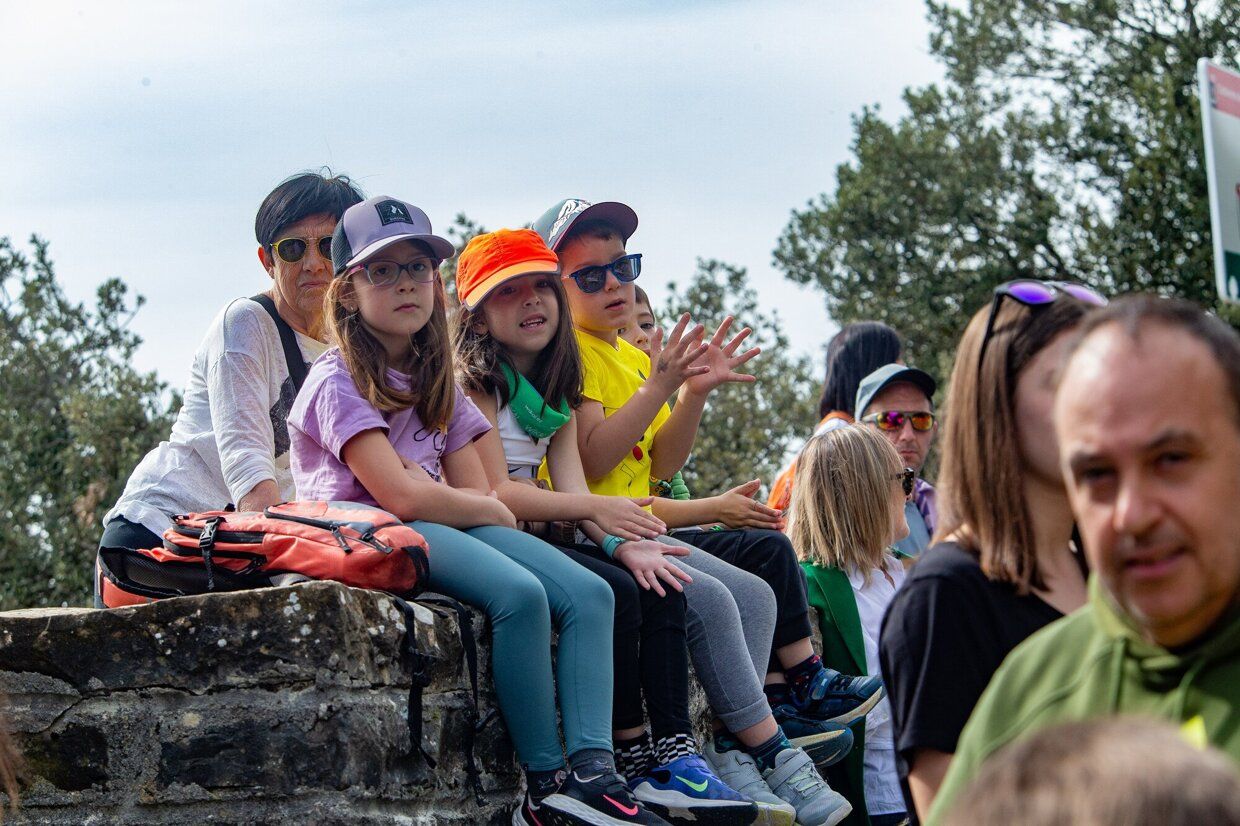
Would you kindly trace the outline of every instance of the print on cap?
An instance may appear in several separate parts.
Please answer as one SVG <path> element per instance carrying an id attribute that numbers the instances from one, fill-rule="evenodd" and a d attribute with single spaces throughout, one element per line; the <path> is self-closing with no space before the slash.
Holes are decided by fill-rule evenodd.
<path id="1" fill-rule="evenodd" d="M 575 199 L 568 199 L 562 206 L 559 213 L 548 234 L 548 238 L 556 238 L 561 227 L 569 218 L 592 205 L 591 203 L 583 200 Z"/>
<path id="2" fill-rule="evenodd" d="M 376 204 L 375 206 L 383 226 L 393 223 L 400 222 L 411 224 L 414 223 L 409 212 L 404 204 L 395 200 L 386 200 Z"/>

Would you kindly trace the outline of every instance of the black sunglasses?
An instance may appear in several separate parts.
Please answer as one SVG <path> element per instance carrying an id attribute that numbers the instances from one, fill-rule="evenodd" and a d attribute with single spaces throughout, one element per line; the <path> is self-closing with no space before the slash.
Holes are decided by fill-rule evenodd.
<path id="1" fill-rule="evenodd" d="M 641 268 L 641 253 L 624 255 L 609 264 L 580 268 L 566 277 L 572 278 L 582 293 L 590 294 L 597 292 L 604 287 L 609 272 L 614 275 L 619 282 L 624 283 L 631 282 L 639 276 Z"/>
<path id="2" fill-rule="evenodd" d="M 907 467 L 890 478 L 901 481 L 903 493 L 907 497 L 911 495 L 914 489 L 916 472 L 912 467 Z"/>
<path id="3" fill-rule="evenodd" d="M 1108 302 L 1104 296 L 1090 288 L 1079 283 L 1059 281 L 1042 281 L 1030 279 L 1021 279 L 1004 283 L 995 288 L 984 335 L 979 352 L 978 362 L 980 371 L 986 349 L 994 331 L 994 325 L 999 307 L 1005 297 L 1010 298 L 1025 306 L 1041 306 L 1050 304 L 1064 296 L 1092 306 L 1105 306 Z"/>
<path id="4" fill-rule="evenodd" d="M 276 242 L 273 246 L 276 253 L 284 262 L 295 263 L 302 259 L 311 243 L 316 243 L 319 255 L 330 264 L 331 260 L 331 236 L 324 236 L 317 239 L 306 239 L 294 237 L 286 238 Z"/>

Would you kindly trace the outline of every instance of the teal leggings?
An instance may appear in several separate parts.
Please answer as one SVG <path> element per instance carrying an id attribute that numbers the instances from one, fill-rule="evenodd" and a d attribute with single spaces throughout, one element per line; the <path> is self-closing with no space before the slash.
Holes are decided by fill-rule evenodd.
<path id="1" fill-rule="evenodd" d="M 556 723 L 556 684 L 567 752 L 570 756 L 583 749 L 612 750 L 611 731 L 613 689 L 612 654 L 614 596 L 606 582 L 542 540 L 509 528 L 488 526 L 462 531 L 435 523 L 417 521 L 410 523 L 429 543 L 430 574 L 427 589 L 456 598 L 484 611 L 493 625 L 492 673 L 499 705 L 522 765 L 528 770 L 554 770 L 564 764 Z M 559 633 L 555 681 L 552 675 L 550 637 L 553 620 Z"/>

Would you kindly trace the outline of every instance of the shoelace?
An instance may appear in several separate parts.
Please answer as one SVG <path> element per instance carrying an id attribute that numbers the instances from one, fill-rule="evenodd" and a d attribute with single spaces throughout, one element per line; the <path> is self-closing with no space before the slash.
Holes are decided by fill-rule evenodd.
<path id="1" fill-rule="evenodd" d="M 827 785 L 814 771 L 811 766 L 805 766 L 790 777 L 789 781 L 796 792 L 803 796 L 808 796 L 810 792 L 815 791 Z"/>

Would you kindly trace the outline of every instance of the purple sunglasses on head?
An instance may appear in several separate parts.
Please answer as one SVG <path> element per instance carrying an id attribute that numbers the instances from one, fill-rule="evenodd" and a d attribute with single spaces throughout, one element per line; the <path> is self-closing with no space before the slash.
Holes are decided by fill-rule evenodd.
<path id="1" fill-rule="evenodd" d="M 1008 297 L 1026 306 L 1037 306 L 1048 305 L 1065 295 L 1082 303 L 1094 306 L 1105 306 L 1109 301 L 1099 293 L 1084 285 L 1073 282 L 1021 279 L 1004 283 L 995 288 L 985 332 L 979 353 L 979 373 L 988 343 L 993 333 L 995 321 L 999 307 L 1004 297 Z"/>

